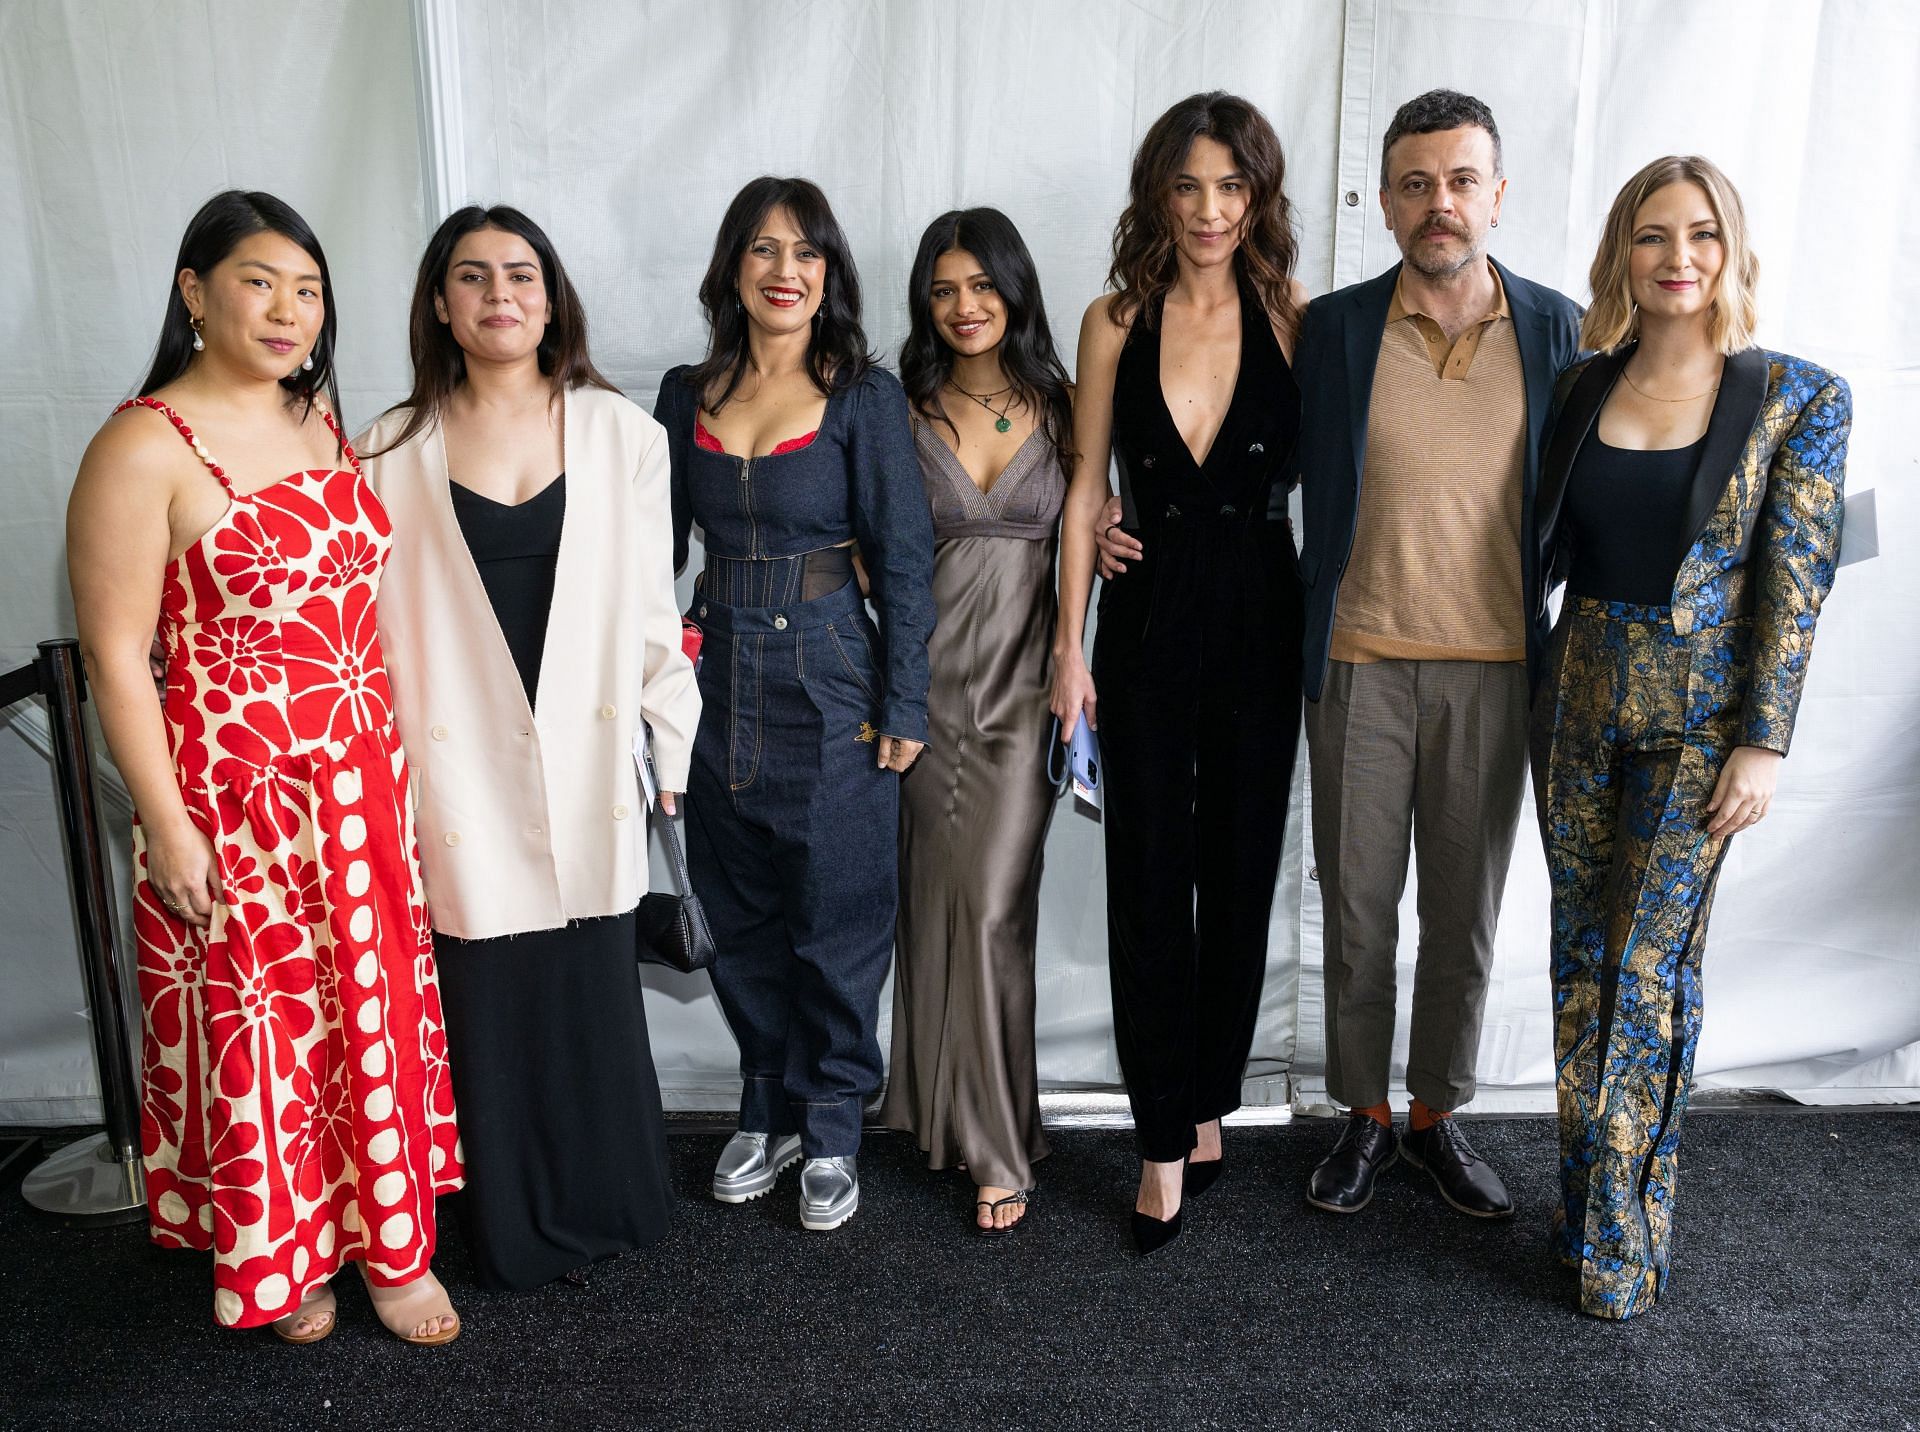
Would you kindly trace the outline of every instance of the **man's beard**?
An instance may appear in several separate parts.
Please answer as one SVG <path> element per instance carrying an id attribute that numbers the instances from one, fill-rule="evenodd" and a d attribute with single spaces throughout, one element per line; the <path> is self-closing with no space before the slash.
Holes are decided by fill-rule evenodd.
<path id="1" fill-rule="evenodd" d="M 1403 254 L 1405 261 L 1424 276 L 1431 278 L 1451 277 L 1476 260 L 1482 252 L 1481 238 L 1476 236 L 1465 226 L 1454 222 L 1431 221 L 1421 227 Z M 1425 251 L 1421 242 L 1429 233 L 1443 232 L 1466 241 L 1466 248 L 1455 258 L 1442 259 Z"/>

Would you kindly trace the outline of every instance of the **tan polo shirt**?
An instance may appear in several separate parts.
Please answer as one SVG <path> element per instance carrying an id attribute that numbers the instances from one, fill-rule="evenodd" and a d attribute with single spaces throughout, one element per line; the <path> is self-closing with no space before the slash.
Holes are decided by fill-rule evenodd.
<path id="1" fill-rule="evenodd" d="M 1522 661 L 1526 654 L 1520 535 L 1526 416 L 1524 375 L 1508 302 L 1496 271 L 1494 308 L 1450 343 L 1437 320 L 1410 307 L 1398 283 L 1389 308 L 1373 381 L 1354 544 L 1339 590 L 1330 655 L 1336 660 L 1359 663 L 1386 659 Z"/>

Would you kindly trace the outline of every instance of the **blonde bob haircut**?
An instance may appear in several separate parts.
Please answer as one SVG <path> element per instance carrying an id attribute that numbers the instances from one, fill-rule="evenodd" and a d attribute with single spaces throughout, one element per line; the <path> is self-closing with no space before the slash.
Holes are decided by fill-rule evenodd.
<path id="1" fill-rule="evenodd" d="M 1622 187 L 1610 208 L 1589 276 L 1592 300 L 1582 323 L 1581 346 L 1602 351 L 1615 349 L 1639 336 L 1639 313 L 1630 288 L 1629 262 L 1638 210 L 1655 192 L 1674 183 L 1692 183 L 1704 190 L 1718 226 L 1725 257 L 1708 317 L 1710 339 L 1719 352 L 1728 356 L 1752 346 L 1757 322 L 1758 259 L 1750 246 L 1744 208 L 1737 190 L 1721 169 L 1704 157 L 1666 156 L 1647 164 Z"/>

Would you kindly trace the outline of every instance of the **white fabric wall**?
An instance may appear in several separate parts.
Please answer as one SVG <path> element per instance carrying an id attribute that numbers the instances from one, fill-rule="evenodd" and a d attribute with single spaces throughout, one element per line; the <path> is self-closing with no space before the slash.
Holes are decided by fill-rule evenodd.
<path id="1" fill-rule="evenodd" d="M 1920 584 L 1908 560 L 1920 521 L 1911 476 L 1920 448 L 1912 420 L 1920 342 L 1920 255 L 1904 180 L 1920 158 L 1913 76 L 1920 73 L 1920 9 L 1898 3 L 1763 4 L 1742 0 L 1590 0 L 1589 4 L 1377 3 L 1348 5 L 1345 110 L 1366 133 L 1342 131 L 1341 174 L 1365 202 L 1340 212 L 1336 262 L 1341 283 L 1379 272 L 1398 257 L 1375 205 L 1379 139 L 1398 102 L 1436 84 L 1468 89 L 1489 102 L 1502 126 L 1510 188 L 1494 251 L 1511 266 L 1583 300 L 1594 240 L 1617 187 L 1650 157 L 1692 151 L 1715 158 L 1741 188 L 1762 262 L 1760 342 L 1834 367 L 1851 381 L 1856 408 L 1847 487 L 1875 490 L 1881 559 L 1843 568 L 1821 625 L 1795 742 L 1770 820 L 1734 843 L 1718 890 L 1705 973 L 1706 1012 L 1696 1069 L 1702 1086 L 1779 1088 L 1811 1101 L 1911 1100 L 1920 1084 L 1920 645 L 1906 628 Z M 1551 1107 L 1551 1006 L 1543 972 L 1548 890 L 1529 797 L 1505 901 L 1479 1065 L 1483 1105 Z M 1307 1097 L 1323 1085 L 1317 903 L 1308 884 L 1299 1067 Z M 1401 1020 L 1395 1076 L 1403 1069 L 1416 897 L 1412 880 L 1402 909 Z"/>
<path id="2" fill-rule="evenodd" d="M 8 0 L 0 5 L 0 243 L 9 280 L 0 286 L 0 670 L 24 663 L 38 640 L 74 632 L 62 558 L 65 499 L 85 444 L 115 404 L 137 388 L 151 355 L 182 229 L 198 204 L 223 187 L 265 188 L 286 197 L 318 230 L 335 274 L 344 330 L 339 360 L 348 414 L 366 416 L 406 387 L 404 315 L 427 210 L 421 183 L 411 21 L 404 4 L 298 5 L 279 0 L 169 0 L 156 4 Z M 78 1122 L 97 1107 L 70 908 L 38 702 L 0 726 L 0 1123 Z M 126 851 L 128 805 L 107 799 L 102 814 Z"/>
<path id="3" fill-rule="evenodd" d="M 1920 1095 L 1920 647 L 1907 628 L 1920 586 L 1905 556 L 1920 525 L 1911 486 L 1920 258 L 1906 182 L 1920 160 L 1912 76 L 1920 71 L 1920 14 L 1899 1 L 1595 0 L 1222 0 L 1131 4 L 835 0 L 831 3 L 416 0 L 413 8 L 367 0 L 326 7 L 171 0 L 119 26 L 120 6 L 47 3 L 0 8 L 7 204 L 0 231 L 32 280 L 0 291 L 0 411 L 9 457 L 0 478 L 0 663 L 67 625 L 57 547 L 60 508 L 73 465 L 99 415 L 139 377 L 181 224 L 205 193 L 228 182 L 276 189 L 302 209 L 328 244 L 343 305 L 350 417 L 360 422 L 404 387 L 404 297 L 432 203 L 501 199 L 524 207 L 549 227 L 588 299 L 601 366 L 640 401 L 703 341 L 694 294 L 723 205 L 743 180 L 763 171 L 809 174 L 832 196 L 861 261 L 871 338 L 891 354 L 904 332 L 903 281 L 920 228 L 944 207 L 993 202 L 1014 216 L 1035 252 L 1063 348 L 1100 283 L 1133 142 L 1165 104 L 1199 87 L 1229 87 L 1262 104 L 1287 144 L 1306 283 L 1315 293 L 1377 273 L 1397 257 L 1375 201 L 1379 137 L 1398 102 L 1437 83 L 1478 93 L 1501 119 L 1512 186 L 1494 251 L 1520 271 L 1580 297 L 1599 221 L 1619 182 L 1654 154 L 1693 149 L 1718 159 L 1743 187 L 1763 261 L 1762 340 L 1842 370 L 1857 397 L 1850 488 L 1876 488 L 1881 559 L 1845 567 L 1826 617 L 1775 815 L 1730 855 L 1716 908 L 1701 1082 L 1772 1087 L 1829 1100 Z M 1098 828 L 1063 805 L 1049 846 L 1039 964 L 1042 1076 L 1053 1085 L 1112 1084 Z M 1527 812 L 1510 883 L 1480 1064 L 1482 1107 L 1544 1106 L 1552 1087 L 1544 871 Z M 30 983 L 41 1011 L 30 1028 L 0 1000 L 0 1100 L 74 1094 L 73 1062 L 14 1058 L 72 1017 L 71 954 L 45 937 L 46 883 L 0 851 L 0 915 L 8 994 Z M 1317 902 L 1295 802 L 1253 1077 L 1291 1070 L 1303 1101 L 1315 1100 L 1322 1052 Z M 734 1050 L 702 981 L 655 976 L 651 1023 L 663 1082 L 678 1103 L 725 1099 Z M 0 731 L 0 777 L 24 759 Z M 1411 984 L 1412 890 L 1401 984 Z M 1249 1093 L 1283 1098 L 1279 1078 Z"/>

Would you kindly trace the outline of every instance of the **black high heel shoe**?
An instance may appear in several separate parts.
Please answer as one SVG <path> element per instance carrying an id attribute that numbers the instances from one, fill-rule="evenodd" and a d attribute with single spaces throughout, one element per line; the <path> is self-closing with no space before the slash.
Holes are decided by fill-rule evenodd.
<path id="1" fill-rule="evenodd" d="M 1215 1184 L 1224 1171 L 1224 1158 L 1199 1163 L 1189 1162 L 1184 1167 L 1182 1179 L 1184 1198 L 1196 1197 L 1205 1193 Z"/>
<path id="2" fill-rule="evenodd" d="M 1160 1250 L 1176 1239 L 1181 1231 L 1183 1210 L 1178 1211 L 1168 1220 L 1159 1220 L 1135 1210 L 1131 1216 L 1131 1230 L 1138 1254 L 1144 1258 Z"/>

